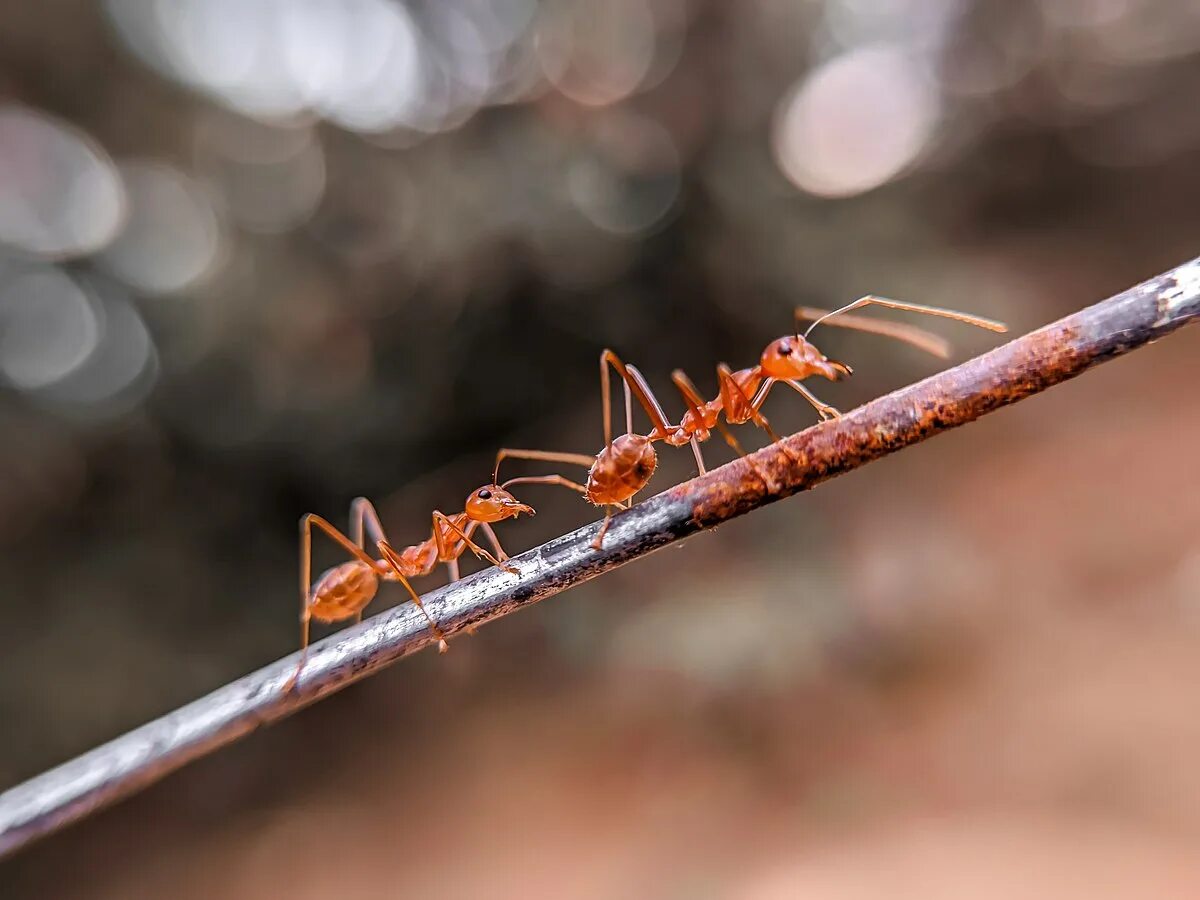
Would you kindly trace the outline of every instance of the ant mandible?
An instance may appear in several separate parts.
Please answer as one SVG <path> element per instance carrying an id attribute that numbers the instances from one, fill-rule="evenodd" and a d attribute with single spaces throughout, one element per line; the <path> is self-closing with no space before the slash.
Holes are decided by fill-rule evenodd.
<path id="1" fill-rule="evenodd" d="M 306 661 L 311 619 L 328 624 L 352 618 L 360 622 L 363 610 L 376 595 L 379 580 L 400 582 L 427 620 L 442 653 L 448 649 L 445 636 L 426 610 L 408 579 L 430 574 L 438 563 L 446 563 L 452 582 L 459 578 L 458 560 L 468 548 L 478 557 L 517 575 L 517 570 L 503 564 L 508 558 L 490 524 L 519 516 L 522 512 L 534 516 L 535 509 L 518 501 L 506 488 L 492 483 L 475 490 L 467 497 L 463 512 L 448 516 L 437 510 L 433 511 L 431 537 L 397 552 L 389 543 L 374 505 L 364 497 L 356 498 L 351 505 L 351 539 L 319 515 L 308 513 L 300 520 L 301 660 L 288 686 L 294 683 Z M 355 558 L 326 570 L 313 585 L 311 578 L 312 527 L 316 526 Z M 482 529 L 497 554 L 492 555 L 470 540 L 476 529 Z M 373 558 L 365 549 L 364 530 L 377 547 L 380 557 Z"/>

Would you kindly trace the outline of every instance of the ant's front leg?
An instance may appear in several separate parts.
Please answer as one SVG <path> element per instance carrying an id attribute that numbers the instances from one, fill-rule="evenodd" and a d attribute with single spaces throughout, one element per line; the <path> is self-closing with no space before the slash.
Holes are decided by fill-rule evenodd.
<path id="1" fill-rule="evenodd" d="M 798 459 L 782 441 L 760 410 L 774 383 L 774 379 L 768 377 L 759 389 L 757 395 L 752 399 L 747 397 L 745 392 L 726 364 L 721 363 L 717 371 L 721 394 L 728 419 L 730 410 L 737 406 L 744 406 L 751 421 L 767 433 L 773 444 L 778 445 L 783 454 L 793 463 L 799 463 Z"/>
<path id="2" fill-rule="evenodd" d="M 841 418 L 842 415 L 838 409 L 821 401 L 797 379 L 791 379 L 783 382 L 800 394 L 814 407 L 823 422 Z"/>
<path id="3" fill-rule="evenodd" d="M 377 510 L 369 499 L 360 496 L 354 499 L 351 504 L 350 521 L 350 532 L 355 545 L 366 550 L 364 535 L 369 536 L 373 544 L 388 540 L 381 523 Z M 353 622 L 360 623 L 363 617 L 363 611 L 359 610 Z"/>
<path id="4" fill-rule="evenodd" d="M 495 551 L 496 557 L 500 562 L 506 562 L 510 557 L 504 550 L 499 541 L 498 537 L 490 524 L 485 522 L 480 524 L 480 529 L 482 530 Z"/>
<path id="5" fill-rule="evenodd" d="M 478 558 L 485 559 L 495 566 L 511 574 L 520 575 L 520 571 L 515 568 L 504 564 L 490 553 L 473 542 L 469 535 L 479 523 L 471 522 L 466 532 L 461 529 L 445 514 L 435 510 L 432 515 L 434 536 L 440 558 L 445 558 L 453 555 L 442 538 L 440 529 L 443 526 L 457 536 Z"/>

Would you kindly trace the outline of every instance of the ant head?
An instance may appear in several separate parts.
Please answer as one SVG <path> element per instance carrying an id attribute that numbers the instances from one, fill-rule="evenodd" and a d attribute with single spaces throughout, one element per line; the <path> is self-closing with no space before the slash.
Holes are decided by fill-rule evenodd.
<path id="1" fill-rule="evenodd" d="M 835 382 L 853 373 L 849 366 L 826 358 L 816 347 L 803 337 L 796 335 L 788 335 L 774 341 L 765 348 L 760 359 L 760 366 L 766 376 L 780 380 L 801 379 L 815 375 L 819 375 Z"/>
<path id="2" fill-rule="evenodd" d="M 532 507 L 519 502 L 505 489 L 492 483 L 480 488 L 470 494 L 465 502 L 465 512 L 471 521 L 490 523 L 516 517 L 521 513 L 532 515 L 536 512 Z"/>

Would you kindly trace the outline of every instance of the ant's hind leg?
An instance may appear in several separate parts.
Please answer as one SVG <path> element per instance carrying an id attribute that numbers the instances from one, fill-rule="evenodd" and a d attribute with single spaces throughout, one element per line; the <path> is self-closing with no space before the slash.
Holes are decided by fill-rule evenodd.
<path id="1" fill-rule="evenodd" d="M 307 660 L 310 631 L 311 612 L 310 608 L 311 580 L 311 558 L 312 526 L 315 525 L 355 557 L 375 570 L 375 562 L 362 547 L 355 544 L 330 523 L 321 517 L 310 513 L 303 516 L 300 521 L 300 594 L 301 598 L 300 621 L 300 642 L 301 657 L 293 674 L 284 687 L 284 692 L 290 692 L 294 687 Z"/>
<path id="2" fill-rule="evenodd" d="M 438 641 L 438 649 L 441 654 L 449 650 L 445 634 L 440 628 L 426 609 L 419 596 L 401 570 L 401 560 L 394 550 L 386 540 L 380 540 L 377 545 L 382 557 L 389 563 L 396 580 L 400 582 L 409 594 L 412 601 L 426 619 L 434 636 Z"/>
<path id="3" fill-rule="evenodd" d="M 357 497 L 351 502 L 350 523 L 351 535 L 356 544 L 365 550 L 364 533 L 375 545 L 381 540 L 387 541 L 387 537 L 382 526 L 378 513 L 371 501 L 364 497 Z"/>
<path id="4" fill-rule="evenodd" d="M 612 506 L 606 506 L 605 517 L 602 525 L 596 537 L 590 545 L 592 549 L 597 550 L 603 549 L 603 541 L 611 525 L 613 517 Z"/>
<path id="5" fill-rule="evenodd" d="M 364 533 L 376 544 L 380 541 L 386 541 L 387 537 L 383 529 L 377 510 L 371 501 L 365 497 L 360 496 L 352 500 L 350 518 L 350 532 L 355 543 L 365 550 Z M 364 611 L 360 610 L 355 616 L 353 620 L 355 624 L 361 623 Z"/>
<path id="6" fill-rule="evenodd" d="M 792 379 L 783 382 L 803 396 L 814 408 L 818 413 L 822 421 L 841 418 L 842 414 L 834 407 L 822 402 L 798 380 Z"/>

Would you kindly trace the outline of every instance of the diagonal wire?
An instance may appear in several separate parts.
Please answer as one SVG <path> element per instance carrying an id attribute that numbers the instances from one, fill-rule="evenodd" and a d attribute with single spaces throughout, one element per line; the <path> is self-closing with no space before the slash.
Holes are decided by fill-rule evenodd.
<path id="1" fill-rule="evenodd" d="M 694 533 L 793 494 L 1074 377 L 1090 367 L 1147 344 L 1200 317 L 1200 257 L 1137 286 L 956 367 L 784 439 L 787 451 L 773 445 L 673 488 L 617 516 L 600 552 L 589 547 L 599 525 L 592 524 L 511 559 L 520 572 L 517 576 L 492 568 L 427 594 L 423 602 L 448 636 L 513 612 Z M 293 691 L 284 690 L 296 667 L 297 655 L 289 656 L 43 774 L 0 794 L 0 857 L 143 788 L 180 767 L 435 642 L 421 613 L 410 603 L 381 614 L 316 645 Z"/>

